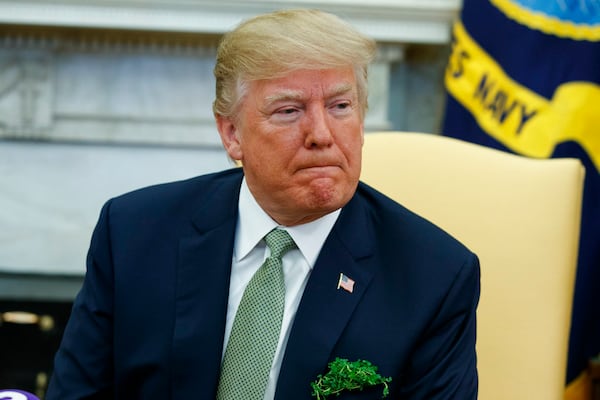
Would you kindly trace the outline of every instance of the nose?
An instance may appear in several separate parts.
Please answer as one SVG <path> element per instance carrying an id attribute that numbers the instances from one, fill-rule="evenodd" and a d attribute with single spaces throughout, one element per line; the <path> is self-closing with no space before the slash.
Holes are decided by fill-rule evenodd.
<path id="1" fill-rule="evenodd" d="M 305 146 L 308 148 L 318 148 L 330 146 L 333 142 L 333 136 L 327 118 L 327 113 L 325 109 L 321 107 L 313 107 L 306 111 L 306 120 L 304 125 L 305 137 Z"/>

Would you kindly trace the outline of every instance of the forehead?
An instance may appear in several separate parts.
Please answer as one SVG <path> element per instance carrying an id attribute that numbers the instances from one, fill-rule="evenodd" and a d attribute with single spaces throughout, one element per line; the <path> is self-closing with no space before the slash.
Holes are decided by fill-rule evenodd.
<path id="1" fill-rule="evenodd" d="M 282 98 L 300 99 L 308 97 L 320 96 L 329 97 L 351 93 L 356 95 L 357 89 L 353 68 L 342 68 L 340 69 L 312 70 L 300 70 L 291 72 L 281 77 L 251 82 L 249 89 L 261 98 L 267 101 L 276 101 Z"/>

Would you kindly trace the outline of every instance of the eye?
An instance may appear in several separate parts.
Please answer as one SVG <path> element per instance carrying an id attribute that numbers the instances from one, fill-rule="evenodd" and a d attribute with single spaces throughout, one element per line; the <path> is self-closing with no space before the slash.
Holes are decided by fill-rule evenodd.
<path id="1" fill-rule="evenodd" d="M 331 112 L 337 115 L 345 115 L 353 111 L 352 103 L 349 101 L 339 101 L 334 103 L 330 106 L 330 108 Z"/>
<path id="2" fill-rule="evenodd" d="M 284 122 L 291 122 L 296 120 L 300 114 L 300 110 L 298 107 L 290 106 L 286 106 L 277 109 L 271 114 L 271 118 L 275 121 Z"/>
<path id="3" fill-rule="evenodd" d="M 290 115 L 295 113 L 296 111 L 297 113 L 297 109 L 293 108 L 285 108 L 278 110 L 277 113 L 285 115 Z"/>

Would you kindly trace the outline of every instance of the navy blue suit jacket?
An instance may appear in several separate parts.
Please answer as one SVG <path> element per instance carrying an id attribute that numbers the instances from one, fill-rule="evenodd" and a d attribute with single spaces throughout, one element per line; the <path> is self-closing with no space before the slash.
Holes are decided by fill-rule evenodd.
<path id="1" fill-rule="evenodd" d="M 57 356 L 46 400 L 93 399 L 214 399 L 220 369 L 241 174 L 239 168 L 175 183 L 148 187 L 111 200 L 103 207 L 89 250 L 85 281 L 76 301 Z M 368 360 L 377 366 L 381 375 L 392 377 L 390 399 L 476 399 L 477 387 L 475 343 L 475 312 L 479 296 L 479 264 L 476 256 L 444 232 L 361 182 L 355 195 L 343 209 L 325 243 L 313 269 L 293 323 L 277 385 L 276 400 L 312 399 L 310 382 L 327 370 L 328 363 L 337 357 Z M 381 397 L 381 386 L 361 392 L 347 393 L 338 399 L 372 399 Z M 336 288 L 341 271 L 356 282 L 352 293 Z"/>

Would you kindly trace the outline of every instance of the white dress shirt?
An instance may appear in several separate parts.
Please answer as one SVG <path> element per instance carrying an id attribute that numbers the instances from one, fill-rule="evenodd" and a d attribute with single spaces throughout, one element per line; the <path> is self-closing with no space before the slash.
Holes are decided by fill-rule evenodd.
<path id="1" fill-rule="evenodd" d="M 223 356 L 226 348 L 235 316 L 244 291 L 249 281 L 270 253 L 263 237 L 274 228 L 279 227 L 286 230 L 295 241 L 297 248 L 289 251 L 284 255 L 282 260 L 286 290 L 285 297 L 285 305 L 279 341 L 275 353 L 269 376 L 264 399 L 269 400 L 274 398 L 276 385 L 291 326 L 311 271 L 325 241 L 340 213 L 339 209 L 319 219 L 306 224 L 290 227 L 284 227 L 277 224 L 258 204 L 251 193 L 244 178 L 242 182 L 238 206 L 239 210 L 232 261 L 232 265 L 223 351 Z"/>

